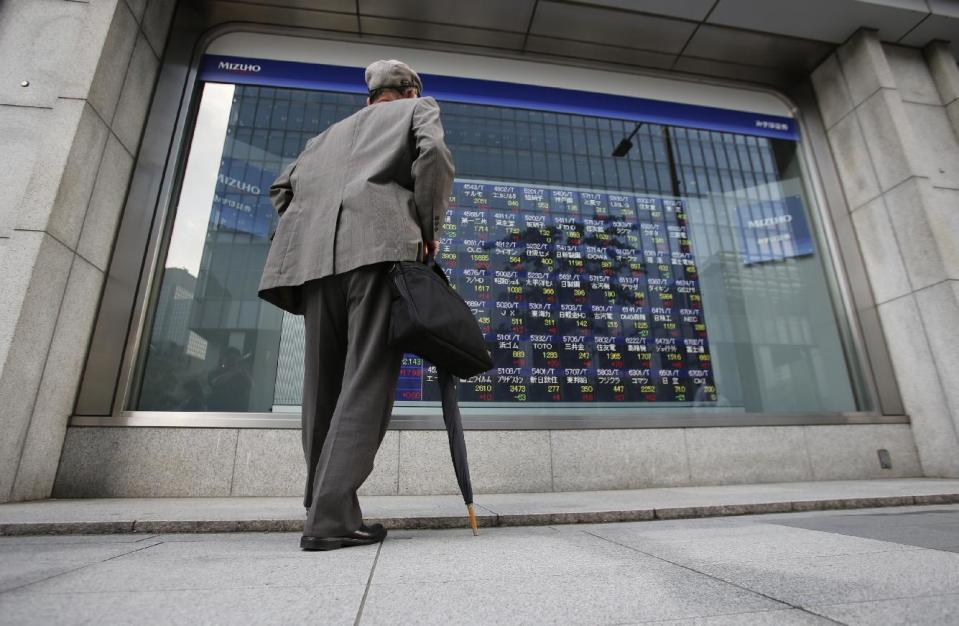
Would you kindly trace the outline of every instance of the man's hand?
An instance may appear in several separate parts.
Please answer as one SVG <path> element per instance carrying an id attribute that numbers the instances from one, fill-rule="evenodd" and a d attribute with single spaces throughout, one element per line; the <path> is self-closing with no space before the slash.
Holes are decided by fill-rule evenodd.
<path id="1" fill-rule="evenodd" d="M 430 241 L 424 240 L 424 249 L 427 251 L 428 255 L 431 255 L 435 258 L 437 255 L 439 248 L 439 244 L 438 240 Z"/>

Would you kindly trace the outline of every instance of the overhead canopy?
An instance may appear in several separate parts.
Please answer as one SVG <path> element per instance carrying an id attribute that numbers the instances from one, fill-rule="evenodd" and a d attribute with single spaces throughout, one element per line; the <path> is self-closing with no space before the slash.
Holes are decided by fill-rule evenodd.
<path id="1" fill-rule="evenodd" d="M 921 47 L 935 39 L 949 40 L 959 53 L 959 6 L 951 0 L 690 0 L 581 0 L 575 3 L 550 0 L 460 0 L 396 2 L 392 0 L 328 0 L 321 3 L 306 3 L 301 0 L 272 0 L 268 3 L 241 3 L 224 0 L 200 0 L 195 4 L 211 25 L 238 21 L 359 34 L 370 42 L 436 43 L 447 47 L 505 53 L 521 53 L 532 59 L 543 56 L 604 62 L 780 85 L 815 68 L 832 50 L 860 28 L 876 29 L 883 41 Z"/>

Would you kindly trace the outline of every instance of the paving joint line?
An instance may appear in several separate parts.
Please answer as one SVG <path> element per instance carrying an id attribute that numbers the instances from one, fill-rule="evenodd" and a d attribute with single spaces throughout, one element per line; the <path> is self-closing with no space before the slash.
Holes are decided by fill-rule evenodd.
<path id="1" fill-rule="evenodd" d="M 383 546 L 383 542 L 381 540 L 378 544 L 377 551 L 372 564 L 370 574 L 362 597 L 358 609 L 354 622 L 354 626 L 358 626 L 362 617 L 363 610 L 368 596 L 377 562 Z"/>
<path id="2" fill-rule="evenodd" d="M 742 585 L 696 569 L 692 567 L 678 563 L 662 557 L 596 534 L 587 530 L 583 530 L 584 533 L 637 553 L 645 555 L 658 560 L 689 571 L 762 597 L 772 601 L 786 606 L 827 620 L 835 624 L 839 624 L 842 626 L 847 626 L 847 624 L 817 613 L 806 608 L 783 599 L 779 599 L 757 590 L 751 589 Z"/>
<path id="3" fill-rule="evenodd" d="M 81 569 L 88 567 L 93 564 L 85 564 L 38 580 L 33 581 L 14 587 L 8 589 L 0 590 L 0 595 L 20 590 L 35 584 L 41 583 L 66 574 L 72 573 Z"/>
<path id="4" fill-rule="evenodd" d="M 146 546 L 117 555 L 92 563 L 87 563 L 65 571 L 59 572 L 50 576 L 8 589 L 0 590 L 0 594 L 21 590 L 27 587 L 51 580 L 55 578 L 76 572 L 83 569 L 97 565 L 131 554 L 142 551 L 163 543 L 161 540 L 156 543 Z"/>
<path id="5" fill-rule="evenodd" d="M 111 589 L 106 591 L 97 589 L 83 590 L 76 590 L 64 592 L 53 592 L 45 595 L 76 596 L 88 595 L 93 596 L 107 594 L 155 594 L 159 592 L 164 593 L 199 592 L 242 591 L 271 590 L 277 589 L 314 591 L 314 588 L 300 584 L 270 584 L 266 586 L 253 584 L 238 586 L 213 586 L 209 587 L 201 586 L 131 589 Z M 349 589 L 349 584 L 330 584 L 332 588 L 340 587 Z"/>
<path id="6" fill-rule="evenodd" d="M 752 615 L 783 612 L 794 610 L 789 608 L 773 608 L 768 609 L 736 611 L 725 613 L 714 613 L 703 615 L 693 616 L 686 618 L 672 618 L 648 620 L 640 622 L 631 621 L 623 622 L 614 622 L 603 626 L 638 626 L 666 624 L 682 620 L 692 620 L 707 619 L 719 617 L 728 617 Z"/>
<path id="7" fill-rule="evenodd" d="M 149 549 L 158 545 L 163 545 L 164 541 L 160 540 L 155 543 L 133 550 L 126 552 L 122 554 L 110 557 L 98 563 L 103 563 L 117 559 L 122 557 Z"/>
<path id="8" fill-rule="evenodd" d="M 959 592 L 947 592 L 943 593 L 921 594 L 916 595 L 887 597 L 875 599 L 851 600 L 847 601 L 826 603 L 820 606 L 839 606 L 851 604 L 860 604 L 900 600 L 908 600 L 940 597 L 949 596 L 959 596 Z"/>

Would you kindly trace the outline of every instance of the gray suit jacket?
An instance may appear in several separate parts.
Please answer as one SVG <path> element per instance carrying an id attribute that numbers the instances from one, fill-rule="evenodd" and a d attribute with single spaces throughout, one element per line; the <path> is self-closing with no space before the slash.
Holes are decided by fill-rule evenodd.
<path id="1" fill-rule="evenodd" d="M 442 224 L 452 184 L 454 170 L 450 153 L 444 142 L 438 104 L 430 97 L 376 103 L 361 110 L 309 140 L 301 154 L 279 175 L 270 188 L 271 201 L 280 215 L 258 288 L 258 296 L 293 314 L 303 314 L 301 287 L 305 282 L 379 262 L 423 259 L 423 240 L 434 240 Z"/>

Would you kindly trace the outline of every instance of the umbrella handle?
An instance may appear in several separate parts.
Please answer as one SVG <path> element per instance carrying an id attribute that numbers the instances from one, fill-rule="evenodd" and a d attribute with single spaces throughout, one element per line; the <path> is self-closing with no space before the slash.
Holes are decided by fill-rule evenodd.
<path id="1" fill-rule="evenodd" d="M 478 535 L 477 519 L 475 514 L 474 505 L 471 503 L 467 505 L 467 507 L 469 520 L 474 536 Z"/>

